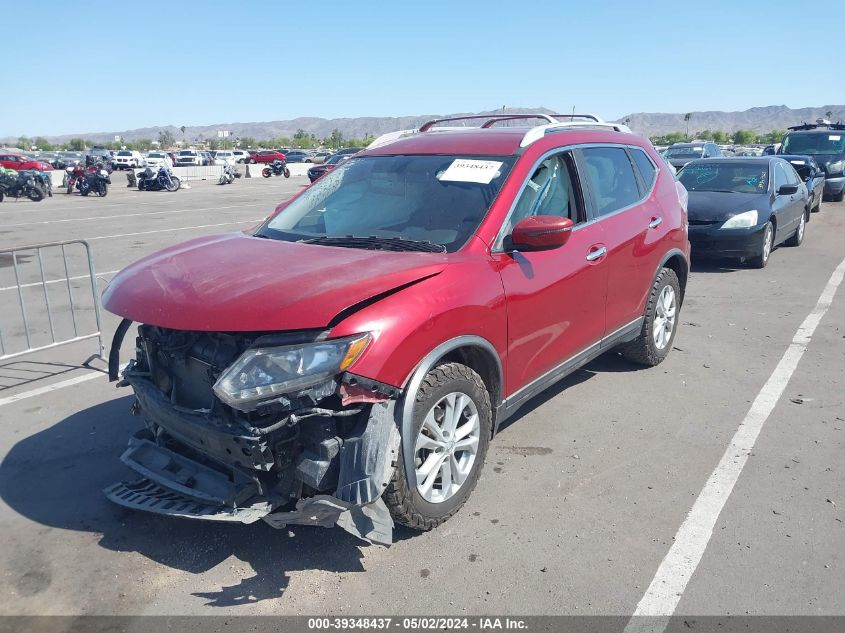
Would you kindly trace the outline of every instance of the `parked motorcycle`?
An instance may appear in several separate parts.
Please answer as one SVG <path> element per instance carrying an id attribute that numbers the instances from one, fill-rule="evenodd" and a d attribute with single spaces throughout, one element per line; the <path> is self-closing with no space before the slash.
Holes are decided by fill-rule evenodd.
<path id="1" fill-rule="evenodd" d="M 235 168 L 233 164 L 227 163 L 224 167 L 221 175 L 218 181 L 218 185 L 231 184 L 237 177 L 238 179 L 241 175 Z"/>
<path id="2" fill-rule="evenodd" d="M 285 161 L 277 159 L 262 169 L 262 177 L 269 178 L 273 175 L 277 176 L 282 175 L 286 178 L 290 178 L 290 171 L 287 166 Z"/>
<path id="3" fill-rule="evenodd" d="M 109 180 L 108 173 L 105 169 L 100 170 L 87 170 L 77 182 L 77 185 L 81 195 L 86 196 L 90 193 L 95 193 L 101 197 L 105 197 L 108 192 L 108 184 Z"/>
<path id="4" fill-rule="evenodd" d="M 171 192 L 177 191 L 181 186 L 181 182 L 179 178 L 173 175 L 170 169 L 162 164 L 157 172 L 148 167 L 142 172 L 137 173 L 138 189 L 151 191 L 164 190 Z"/>
<path id="5" fill-rule="evenodd" d="M 0 203 L 5 197 L 20 198 L 25 197 L 35 202 L 41 201 L 45 197 L 46 192 L 38 182 L 31 172 L 20 172 L 18 173 L 4 173 L 0 174 Z"/>
<path id="6" fill-rule="evenodd" d="M 52 177 L 46 172 L 35 170 L 28 170 L 18 173 L 29 175 L 32 177 L 36 184 L 38 184 L 48 197 L 53 197 L 52 186 Z"/>

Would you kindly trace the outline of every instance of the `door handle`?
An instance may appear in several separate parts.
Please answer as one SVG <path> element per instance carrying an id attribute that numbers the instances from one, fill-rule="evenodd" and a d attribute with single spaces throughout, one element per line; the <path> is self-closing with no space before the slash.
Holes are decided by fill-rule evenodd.
<path id="1" fill-rule="evenodd" d="M 648 226 L 649 228 L 653 229 L 658 227 L 663 221 L 662 217 L 653 217 Z"/>
<path id="2" fill-rule="evenodd" d="M 586 260 L 591 262 L 599 259 L 606 255 L 607 251 L 607 247 L 601 246 L 589 252 L 586 257 Z"/>

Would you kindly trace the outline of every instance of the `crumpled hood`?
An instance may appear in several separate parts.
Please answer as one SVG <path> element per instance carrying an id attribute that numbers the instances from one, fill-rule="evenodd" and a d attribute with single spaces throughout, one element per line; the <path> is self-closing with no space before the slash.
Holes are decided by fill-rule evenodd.
<path id="1" fill-rule="evenodd" d="M 735 215 L 744 211 L 755 209 L 759 211 L 759 218 L 767 217 L 765 211 L 769 207 L 768 194 L 729 193 L 721 192 L 689 191 L 688 210 L 689 221 L 712 222 L 722 222 Z"/>
<path id="2" fill-rule="evenodd" d="M 448 255 L 439 253 L 387 252 L 302 244 L 259 238 L 235 233 L 196 239 L 153 254 L 129 266 L 116 275 L 103 293 L 103 306 L 111 312 L 136 322 L 174 329 L 201 331 L 272 331 L 323 328 L 343 310 L 375 296 L 441 272 L 447 264 Z"/>

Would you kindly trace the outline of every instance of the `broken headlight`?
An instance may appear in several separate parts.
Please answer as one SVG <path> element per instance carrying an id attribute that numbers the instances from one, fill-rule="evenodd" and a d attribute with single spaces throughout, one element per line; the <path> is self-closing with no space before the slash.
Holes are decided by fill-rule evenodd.
<path id="1" fill-rule="evenodd" d="M 302 345 L 248 349 L 228 368 L 221 375 L 213 387 L 215 394 L 229 406 L 244 411 L 251 411 L 262 401 L 314 386 L 349 368 L 361 355 L 372 338 L 368 333 Z"/>

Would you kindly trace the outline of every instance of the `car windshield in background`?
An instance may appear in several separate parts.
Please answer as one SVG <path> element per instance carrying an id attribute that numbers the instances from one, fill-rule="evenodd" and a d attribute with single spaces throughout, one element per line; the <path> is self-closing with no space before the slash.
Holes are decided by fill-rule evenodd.
<path id="1" fill-rule="evenodd" d="M 827 132 L 821 132 L 789 134 L 784 139 L 781 153 L 788 154 L 822 155 L 827 154 L 840 154 L 845 153 L 845 131 L 836 131 L 835 133 Z"/>
<path id="2" fill-rule="evenodd" d="M 119 156 L 131 156 L 133 152 L 129 151 L 120 151 L 116 154 Z"/>
<path id="3" fill-rule="evenodd" d="M 393 250 L 457 251 L 475 231 L 498 193 L 514 162 L 514 157 L 472 157 L 437 155 L 407 155 L 363 157 L 347 161 L 324 176 L 259 229 L 256 235 L 289 241 L 298 241 L 350 247 Z"/>
<path id="4" fill-rule="evenodd" d="M 330 165 L 335 165 L 348 156 L 349 155 L 337 155 L 337 154 L 328 158 L 325 162 L 325 164 Z"/>
<path id="5" fill-rule="evenodd" d="M 678 148 L 669 148 L 665 154 L 667 158 L 700 158 L 703 154 L 703 148 L 683 147 Z"/>
<path id="6" fill-rule="evenodd" d="M 768 188 L 768 164 L 746 164 L 715 162 L 704 162 L 688 165 L 680 171 L 678 177 L 680 181 L 688 191 L 701 191 L 758 194 L 765 193 Z"/>

